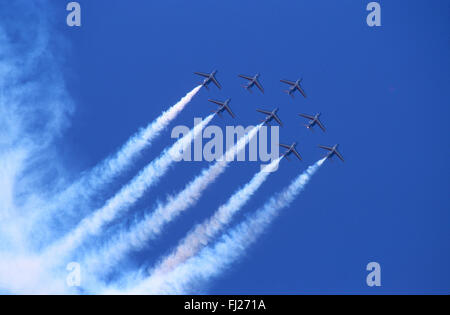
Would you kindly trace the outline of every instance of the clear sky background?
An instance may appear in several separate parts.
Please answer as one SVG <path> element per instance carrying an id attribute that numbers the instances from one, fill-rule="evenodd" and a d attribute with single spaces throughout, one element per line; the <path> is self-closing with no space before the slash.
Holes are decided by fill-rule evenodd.
<path id="1" fill-rule="evenodd" d="M 232 223 L 237 223 L 264 204 L 268 197 L 281 190 L 298 174 L 325 154 L 316 146 L 340 144 L 345 163 L 336 160 L 325 164 L 300 196 L 274 223 L 243 258 L 200 291 L 213 294 L 404 293 L 450 293 L 449 135 L 450 63 L 449 0 L 382 1 L 382 27 L 370 28 L 366 23 L 368 0 L 312 1 L 284 0 L 206 1 L 82 0 L 82 28 L 69 28 L 65 23 L 65 0 L 55 6 L 55 22 L 68 43 L 66 50 L 61 52 L 64 58 L 64 77 L 76 107 L 69 127 L 55 145 L 69 176 L 75 178 L 113 152 L 141 127 L 146 125 L 200 82 L 193 72 L 219 70 L 217 77 L 224 89 L 203 90 L 132 168 L 111 186 L 111 195 L 174 140 L 169 138 L 172 127 L 182 125 L 193 126 L 193 117 L 205 117 L 215 107 L 206 100 L 232 98 L 231 106 L 237 117 L 214 120 L 217 125 L 255 125 L 262 118 L 254 109 L 280 107 L 279 115 L 285 124 L 280 130 L 280 142 L 297 142 L 304 161 L 283 161 L 278 172 L 272 175 Z M 196 223 L 208 217 L 259 170 L 259 161 L 233 164 L 207 191 L 199 203 L 168 226 L 162 237 L 127 262 L 136 265 L 151 264 L 176 244 Z M 168 194 L 181 190 L 208 162 L 183 162 L 174 166 L 157 187 L 148 192 L 124 220 L 130 220 Z M 321 112 L 327 133 L 307 131 L 298 113 L 313 114 Z M 296 80 L 301 77 L 308 99 L 287 97 L 280 79 Z M 257 89 L 252 95 L 243 89 L 239 73 L 252 75 L 258 72 L 266 92 L 263 96 Z M 382 288 L 369 288 L 366 284 L 366 265 L 373 261 L 381 263 Z"/>

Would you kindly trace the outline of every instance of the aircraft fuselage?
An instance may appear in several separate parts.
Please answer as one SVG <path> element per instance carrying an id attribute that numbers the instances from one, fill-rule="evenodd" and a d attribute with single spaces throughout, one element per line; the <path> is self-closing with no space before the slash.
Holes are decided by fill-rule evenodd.
<path id="1" fill-rule="evenodd" d="M 296 86 L 292 86 L 289 90 L 289 94 L 293 94 L 295 91 L 297 87 Z"/>
<path id="2" fill-rule="evenodd" d="M 251 81 L 249 81 L 248 85 L 247 83 L 247 88 L 249 88 L 253 87 L 256 83 L 256 82 L 258 79 L 259 75 L 255 75 Z"/>
<path id="3" fill-rule="evenodd" d="M 266 124 L 271 122 L 274 118 L 274 117 L 275 116 L 272 115 L 268 116 L 265 120 L 265 122 Z"/>
<path id="4" fill-rule="evenodd" d="M 209 76 L 210 77 L 205 78 L 205 79 L 202 84 L 202 85 L 206 87 L 207 86 L 213 81 L 213 79 L 217 72 L 217 70 L 213 71 Z"/>
<path id="5" fill-rule="evenodd" d="M 223 105 L 221 105 L 218 111 L 220 113 L 224 112 L 226 109 L 230 101 L 230 99 L 229 99 L 225 101 Z"/>
<path id="6" fill-rule="evenodd" d="M 336 155 L 338 145 L 335 145 L 330 153 L 329 152 L 328 158 L 331 158 Z"/>

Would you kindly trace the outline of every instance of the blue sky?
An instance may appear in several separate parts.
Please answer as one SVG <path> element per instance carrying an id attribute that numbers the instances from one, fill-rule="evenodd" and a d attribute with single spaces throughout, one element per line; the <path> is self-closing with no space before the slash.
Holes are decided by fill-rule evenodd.
<path id="1" fill-rule="evenodd" d="M 316 146 L 340 144 L 345 163 L 335 160 L 323 166 L 303 193 L 274 223 L 245 256 L 200 291 L 215 294 L 406 293 L 450 293 L 449 169 L 449 92 L 447 85 L 450 79 L 448 1 L 382 1 L 382 28 L 369 28 L 366 23 L 366 1 L 196 1 L 103 1 L 79 1 L 82 8 L 82 28 L 70 28 L 65 25 L 65 2 L 58 4 L 51 15 L 56 31 L 63 35 L 66 44 L 57 54 L 63 60 L 62 73 L 75 108 L 68 127 L 53 146 L 68 177 L 74 179 L 120 147 L 139 128 L 145 126 L 200 82 L 193 72 L 219 70 L 217 77 L 224 89 L 202 90 L 180 115 L 132 168 L 112 184 L 106 195 L 111 195 L 171 143 L 170 132 L 175 125 L 193 126 L 193 117 L 206 117 L 214 107 L 206 100 L 233 98 L 231 106 L 238 118 L 234 121 L 227 117 L 213 121 L 219 125 L 255 125 L 261 118 L 254 109 L 280 107 L 279 115 L 286 125 L 280 129 L 280 142 L 297 142 L 304 161 L 283 161 L 278 172 L 272 175 L 232 223 L 237 223 L 263 205 L 269 196 L 283 189 L 294 177 L 324 154 Z M 169 225 L 160 238 L 128 261 L 133 265 L 151 264 L 173 247 L 193 226 L 208 217 L 259 170 L 259 162 L 239 162 L 231 166 L 205 194 L 198 204 Z M 208 162 L 182 162 L 174 166 L 158 185 L 147 193 L 123 220 L 131 220 L 168 194 L 181 190 Z M 267 92 L 263 95 L 256 90 L 251 95 L 243 89 L 238 74 L 258 73 Z M 321 111 L 327 133 L 307 131 L 298 113 L 313 114 Z M 373 261 L 380 262 L 382 270 L 382 288 L 369 288 L 366 284 L 366 265 Z M 288 98 L 280 79 L 296 80 L 301 77 L 308 98 Z"/>

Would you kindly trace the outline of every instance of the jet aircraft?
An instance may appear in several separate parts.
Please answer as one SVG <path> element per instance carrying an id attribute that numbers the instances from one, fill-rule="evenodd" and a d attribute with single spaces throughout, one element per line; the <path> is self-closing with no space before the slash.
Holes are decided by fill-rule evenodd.
<path id="1" fill-rule="evenodd" d="M 210 99 L 208 101 L 216 104 L 220 106 L 220 108 L 216 111 L 215 111 L 220 117 L 220 114 L 226 110 L 234 119 L 235 117 L 235 116 L 231 110 L 230 106 L 229 108 L 229 104 L 231 101 L 231 99 L 228 99 L 224 102 L 219 101 Z"/>
<path id="2" fill-rule="evenodd" d="M 200 72 L 194 72 L 194 74 L 204 77 L 206 78 L 204 80 L 201 85 L 208 89 L 208 85 L 212 82 L 220 89 L 221 89 L 221 86 L 215 77 L 216 73 L 217 75 L 217 70 L 214 70 L 213 72 L 209 74 Z"/>
<path id="3" fill-rule="evenodd" d="M 281 80 L 281 82 L 285 83 L 291 86 L 289 90 L 285 91 L 286 93 L 294 98 L 294 93 L 297 89 L 305 98 L 307 97 L 304 91 L 300 85 L 303 79 L 300 79 L 296 81 L 295 82 L 287 80 Z"/>
<path id="4" fill-rule="evenodd" d="M 281 147 L 288 149 L 289 150 L 285 152 L 282 157 L 284 157 L 288 159 L 289 161 L 288 157 L 290 154 L 294 154 L 299 160 L 303 160 L 302 159 L 300 155 L 297 151 L 295 147 L 296 147 L 297 143 L 295 141 L 291 146 L 283 144 L 280 144 Z"/>
<path id="5" fill-rule="evenodd" d="M 250 82 L 246 85 L 243 85 L 244 88 L 250 92 L 253 91 L 250 89 L 254 86 L 258 87 L 259 90 L 263 93 L 264 93 L 264 90 L 258 79 L 259 79 L 260 75 L 261 74 L 257 74 L 253 77 L 252 77 L 244 75 L 239 75 L 239 77 L 243 78 L 249 81 Z"/>
<path id="6" fill-rule="evenodd" d="M 326 157 L 327 159 L 331 159 L 335 155 L 344 162 L 344 160 L 342 156 L 338 151 L 337 149 L 339 145 L 337 143 L 336 145 L 332 147 L 328 147 L 319 145 L 319 147 L 328 151 L 330 151 L 329 152 Z"/>
<path id="7" fill-rule="evenodd" d="M 256 110 L 259 112 L 267 115 L 267 117 L 263 120 L 264 124 L 266 124 L 270 126 L 270 122 L 273 120 L 275 120 L 281 126 L 283 125 L 277 114 L 279 108 L 277 108 L 272 111 L 272 112 L 259 109 Z"/>
<path id="8" fill-rule="evenodd" d="M 299 114 L 299 116 L 303 117 L 310 120 L 309 124 L 307 124 L 305 125 L 307 129 L 309 129 L 313 130 L 312 127 L 315 127 L 313 126 L 318 125 L 325 133 L 325 128 L 321 122 L 319 118 L 321 115 L 321 113 L 317 113 L 315 116 L 311 116 L 306 114 Z"/>

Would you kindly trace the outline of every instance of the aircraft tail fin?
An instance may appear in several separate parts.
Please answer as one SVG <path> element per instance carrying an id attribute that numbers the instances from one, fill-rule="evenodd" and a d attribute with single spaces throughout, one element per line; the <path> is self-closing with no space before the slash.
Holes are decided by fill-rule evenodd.
<path id="1" fill-rule="evenodd" d="M 242 87 L 251 93 L 252 93 L 252 91 L 249 87 L 248 85 L 242 85 Z"/>
<path id="2" fill-rule="evenodd" d="M 289 90 L 285 90 L 284 92 L 290 96 L 294 99 L 295 99 L 295 97 L 293 93 Z"/>
<path id="3" fill-rule="evenodd" d="M 216 113 L 220 118 L 224 118 L 222 116 L 222 112 L 221 114 L 220 110 L 213 110 L 212 112 Z"/>

